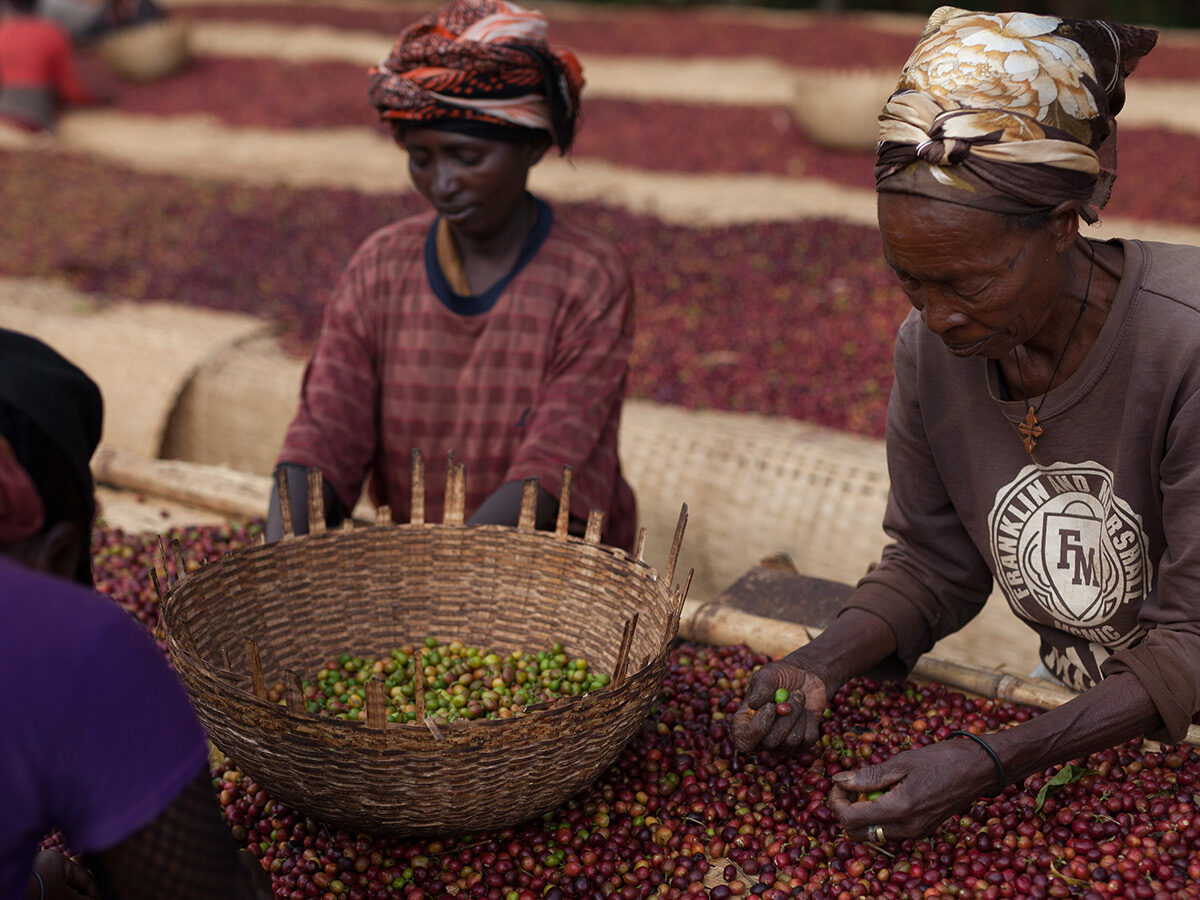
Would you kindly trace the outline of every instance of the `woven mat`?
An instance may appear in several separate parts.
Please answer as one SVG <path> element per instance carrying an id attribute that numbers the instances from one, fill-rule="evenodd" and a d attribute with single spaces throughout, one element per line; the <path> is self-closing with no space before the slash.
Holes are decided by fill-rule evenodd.
<path id="1" fill-rule="evenodd" d="M 270 333 L 272 326 L 250 317 L 164 304 L 113 303 L 99 306 L 90 296 L 43 280 L 2 278 L 0 282 L 0 326 L 39 337 L 84 370 L 99 384 L 105 401 L 105 418 L 102 443 L 150 458 L 159 456 L 168 416 L 185 385 L 213 354 L 258 334 Z"/>
<path id="2" fill-rule="evenodd" d="M 883 443 L 802 422 L 739 413 L 694 411 L 643 401 L 626 403 L 620 442 L 621 463 L 638 497 L 640 524 L 648 528 L 647 559 L 662 558 L 662 542 L 669 542 L 681 502 L 689 507 L 688 534 L 679 561 L 679 572 L 697 569 L 689 595 L 700 600 L 712 599 L 763 558 L 786 552 L 801 573 L 853 584 L 878 557 L 887 539 L 881 526 L 888 484 Z"/>
<path id="3" fill-rule="evenodd" d="M 803 573 L 853 584 L 877 557 L 886 540 L 881 525 L 888 485 L 882 443 L 803 423 L 744 414 L 693 411 L 636 399 L 626 403 L 619 448 L 624 470 L 637 495 L 640 525 L 648 529 L 646 559 L 665 559 L 682 503 L 689 505 L 688 535 L 678 569 L 681 579 L 691 567 L 697 569 L 689 596 L 711 600 L 760 559 L 781 552 L 789 553 Z M 269 340 L 253 340 L 236 352 L 220 354 L 188 385 L 171 420 L 164 447 L 166 456 L 269 474 L 296 402 L 304 362 L 282 355 Z"/>
<path id="4" fill-rule="evenodd" d="M 786 554 L 800 573 L 852 585 L 877 558 L 886 540 L 881 524 L 888 483 L 882 442 L 799 422 L 737 413 L 694 411 L 634 399 L 626 404 L 619 447 L 624 469 L 638 497 L 640 525 L 647 529 L 646 559 L 655 565 L 666 559 L 681 503 L 689 504 L 689 523 L 676 574 L 679 581 L 695 568 L 689 596 L 700 602 L 712 601 L 764 558 Z M 100 309 L 86 296 L 42 282 L 0 279 L 0 325 L 38 334 L 80 364 L 102 385 L 108 409 L 104 444 L 149 459 L 161 456 L 232 469 L 255 479 L 265 512 L 269 475 L 285 429 L 294 411 L 304 362 L 280 352 L 265 325 L 242 317 L 167 305 L 114 305 Z M 971 627 L 947 640 L 942 654 L 969 660 L 1004 647 L 1004 656 L 1020 663 L 1012 671 L 1027 675 L 1026 659 L 1037 660 L 1026 628 L 1017 629 L 1003 599 L 995 596 Z M 171 507 L 143 485 L 129 498 L 107 497 L 113 523 L 136 530 L 157 530 L 188 517 L 188 512 L 160 514 Z M 362 519 L 372 518 L 366 500 L 354 512 Z M 250 501 L 241 514 L 256 514 L 260 506 Z"/>
<path id="5" fill-rule="evenodd" d="M 296 413 L 305 361 L 286 355 L 272 337 L 256 337 L 236 346 L 215 351 L 180 395 L 163 440 L 163 457 L 223 466 L 264 476 L 271 476 L 287 427 Z"/>
<path id="6" fill-rule="evenodd" d="M 646 401 L 626 403 L 619 448 L 625 471 L 638 497 L 641 526 L 648 528 L 647 560 L 665 559 L 682 503 L 688 503 L 690 520 L 678 571 L 681 580 L 692 567 L 696 572 L 690 595 L 702 600 L 714 598 L 760 559 L 785 551 L 805 574 L 852 584 L 877 557 L 886 540 L 880 526 L 888 485 L 882 443 L 796 421 L 733 413 L 692 411 Z M 99 382 L 107 403 L 105 445 L 151 459 L 166 456 L 268 476 L 295 407 L 303 363 L 279 352 L 263 323 L 245 317 L 162 304 L 96 306 L 87 296 L 44 282 L 0 279 L 0 325 L 37 334 L 84 368 Z"/>
<path id="7" fill-rule="evenodd" d="M 689 504 L 690 520 L 678 574 L 697 569 L 689 596 L 712 600 L 760 559 L 783 551 L 791 555 L 801 572 L 852 584 L 877 557 L 886 539 L 880 526 L 888 486 L 882 443 L 799 422 L 745 414 L 691 411 L 647 401 L 628 401 L 625 408 L 620 441 L 622 463 L 638 498 L 640 524 L 648 529 L 647 560 L 665 559 L 682 503 Z M 215 350 L 179 395 L 162 444 L 164 456 L 269 475 L 297 400 L 304 361 L 285 356 L 269 338 L 255 338 L 235 347 Z"/>

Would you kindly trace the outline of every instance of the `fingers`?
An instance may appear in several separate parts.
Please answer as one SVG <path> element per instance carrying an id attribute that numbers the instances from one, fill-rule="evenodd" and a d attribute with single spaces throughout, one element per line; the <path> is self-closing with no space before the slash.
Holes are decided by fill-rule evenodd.
<path id="1" fill-rule="evenodd" d="M 91 872 L 81 865 L 68 858 L 65 858 L 65 879 L 68 885 L 78 892 L 86 896 L 100 898 L 100 893 Z"/>
<path id="2" fill-rule="evenodd" d="M 58 850 L 48 849 L 37 852 L 32 868 L 43 878 L 45 897 L 53 897 L 92 898 L 92 900 L 100 900 L 100 894 L 90 872 Z"/>
<path id="3" fill-rule="evenodd" d="M 829 792 L 828 806 L 842 824 L 848 836 L 858 842 L 882 843 L 907 836 L 902 823 L 896 819 L 894 810 L 887 809 L 890 804 L 877 799 L 866 799 L 872 795 L 855 790 L 848 790 L 844 783 L 835 783 Z"/>
<path id="4" fill-rule="evenodd" d="M 895 757 L 887 762 L 875 765 L 865 765 L 857 769 L 838 773 L 831 778 L 835 787 L 843 790 L 849 795 L 869 794 L 886 791 L 898 784 L 905 776 L 905 772 L 894 764 Z"/>
<path id="5" fill-rule="evenodd" d="M 751 752 L 760 736 L 756 735 L 752 723 L 754 712 L 744 703 L 735 713 L 731 721 L 731 730 L 736 751 L 742 753 Z"/>
<path id="6" fill-rule="evenodd" d="M 804 724 L 804 731 L 802 739 L 804 745 L 809 745 L 814 744 L 820 739 L 820 724 L 823 707 L 809 705 L 808 709 L 810 714 L 806 716 Z"/>
<path id="7" fill-rule="evenodd" d="M 776 689 L 774 679 L 770 678 L 766 669 L 761 669 L 752 677 L 749 688 L 743 700 L 743 704 L 755 709 L 759 709 L 771 698 Z"/>
<path id="8" fill-rule="evenodd" d="M 772 727 L 776 715 L 773 695 L 777 689 L 773 666 L 769 664 L 754 674 L 742 703 L 733 718 L 731 725 L 736 746 L 739 752 L 750 752 L 759 745 Z"/>
<path id="9" fill-rule="evenodd" d="M 802 703 L 789 701 L 775 705 L 775 720 L 763 741 L 764 746 L 771 749 L 779 748 L 794 749 L 803 745 L 806 732 L 805 723 L 811 718 Z"/>
<path id="10" fill-rule="evenodd" d="M 773 725 L 776 715 L 774 704 L 765 704 L 755 712 L 745 701 L 734 716 L 732 727 L 736 746 L 739 752 L 749 752 L 755 749 L 764 739 Z"/>
<path id="11" fill-rule="evenodd" d="M 777 661 L 768 664 L 755 673 L 740 708 L 735 714 L 731 723 L 736 745 L 741 752 L 748 752 L 758 747 L 792 752 L 815 742 L 819 737 L 820 713 L 824 708 L 824 686 L 792 665 Z"/>

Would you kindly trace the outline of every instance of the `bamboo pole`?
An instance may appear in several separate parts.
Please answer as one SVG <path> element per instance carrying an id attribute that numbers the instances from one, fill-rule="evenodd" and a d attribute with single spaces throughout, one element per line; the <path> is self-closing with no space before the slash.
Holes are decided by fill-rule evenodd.
<path id="1" fill-rule="evenodd" d="M 93 457 L 92 470 L 97 483 L 158 496 L 230 516 L 262 516 L 272 479 L 220 467 L 170 460 L 150 460 L 114 448 L 101 447 Z M 716 645 L 743 644 L 777 659 L 811 640 L 821 629 L 743 612 L 731 607 L 687 599 L 681 614 L 678 635 L 685 640 Z M 927 656 L 920 658 L 913 671 L 914 677 L 940 682 L 974 694 L 1049 709 L 1071 700 L 1075 692 L 1044 682 Z M 1190 727 L 1185 742 L 1200 747 L 1200 726 Z M 686 505 L 681 512 L 681 525 L 686 519 Z"/>
<path id="2" fill-rule="evenodd" d="M 221 514 L 238 517 L 257 517 L 265 515 L 272 484 L 270 476 L 259 476 L 227 468 L 172 460 L 150 460 L 128 452 L 109 447 L 100 447 L 93 456 L 91 467 L 96 482 L 117 488 L 166 498 Z"/>
<path id="3" fill-rule="evenodd" d="M 805 626 L 756 615 L 715 603 L 706 603 L 689 599 L 684 602 L 679 625 L 678 635 L 684 639 L 718 646 L 743 643 L 753 650 L 775 657 L 780 657 L 808 642 L 810 629 Z"/>
<path id="4" fill-rule="evenodd" d="M 186 505 L 232 518 L 260 518 L 265 516 L 273 482 L 270 476 L 248 473 L 226 467 L 176 460 L 150 459 L 112 447 L 101 446 L 92 457 L 91 469 L 95 483 L 121 490 L 143 494 Z M 374 512 L 361 502 L 353 511 L 354 521 L 369 525 L 374 520 Z"/>
<path id="5" fill-rule="evenodd" d="M 745 644 L 754 651 L 778 658 L 807 643 L 820 632 L 819 628 L 759 616 L 719 604 L 687 600 L 680 621 L 679 636 L 686 640 L 714 645 Z M 1045 709 L 1053 709 L 1078 696 L 1076 692 L 1050 683 L 992 670 L 982 669 L 926 655 L 918 659 L 911 676 L 919 680 L 933 681 L 989 699 L 999 699 Z M 1192 725 L 1183 742 L 1200 747 L 1200 726 Z"/>

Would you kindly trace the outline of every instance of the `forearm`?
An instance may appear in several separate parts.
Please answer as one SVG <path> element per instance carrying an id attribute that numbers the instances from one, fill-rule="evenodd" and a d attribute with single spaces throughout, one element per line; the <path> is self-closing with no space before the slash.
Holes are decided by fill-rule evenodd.
<path id="1" fill-rule="evenodd" d="M 494 524 L 515 526 L 519 520 L 523 490 L 523 481 L 513 481 L 502 485 L 486 498 L 479 508 L 470 518 L 469 524 Z M 553 528 L 557 515 L 558 499 L 539 486 L 537 490 L 537 497 L 535 515 L 535 527 L 541 529 Z"/>
<path id="2" fill-rule="evenodd" d="M 300 535 L 307 534 L 310 529 L 308 517 L 308 491 L 307 470 L 301 466 L 289 463 L 282 463 L 276 468 L 286 470 L 288 475 L 287 482 L 293 534 Z M 274 484 L 270 496 L 265 528 L 265 539 L 269 543 L 281 540 L 283 531 L 282 506 L 277 485 Z M 323 481 L 323 503 L 326 527 L 336 527 L 347 517 L 348 511 L 330 484 Z"/>
<path id="3" fill-rule="evenodd" d="M 1162 726 L 1161 718 L 1140 680 L 1132 674 L 1122 673 L 1109 677 L 1064 705 L 1044 713 L 1016 727 L 984 736 L 1004 765 L 1009 782 L 1020 782 L 1034 772 L 1100 751 L 1146 734 Z"/>
<path id="4" fill-rule="evenodd" d="M 896 649 L 895 635 L 887 623 L 878 616 L 864 610 L 851 608 L 844 611 L 823 631 L 807 644 L 789 653 L 785 660 L 818 675 L 826 684 L 830 697 L 846 681 L 864 672 L 893 654 Z"/>

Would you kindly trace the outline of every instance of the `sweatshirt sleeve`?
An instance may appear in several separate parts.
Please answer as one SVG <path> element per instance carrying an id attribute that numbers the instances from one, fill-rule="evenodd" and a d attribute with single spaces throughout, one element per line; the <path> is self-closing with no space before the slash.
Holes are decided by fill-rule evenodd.
<path id="1" fill-rule="evenodd" d="M 889 402 L 887 437 L 890 489 L 883 530 L 894 540 L 883 551 L 881 562 L 860 581 L 846 608 L 861 608 L 884 619 L 896 635 L 897 653 L 872 673 L 881 676 L 906 676 L 918 659 L 940 639 L 959 630 L 981 610 L 992 589 L 991 572 L 972 541 L 950 499 L 923 424 L 919 385 L 918 352 L 912 331 L 923 326 L 911 315 L 898 334 L 895 352 L 895 379 Z"/>
<path id="2" fill-rule="evenodd" d="M 1154 736 L 1174 742 L 1181 740 L 1200 707 L 1200 390 L 1180 402 L 1167 432 L 1167 441 L 1160 468 L 1159 484 L 1162 498 L 1162 529 L 1167 543 L 1160 559 L 1156 582 L 1139 615 L 1140 624 L 1148 631 L 1145 638 L 1135 646 L 1117 651 L 1102 664 L 1103 675 L 1130 671 L 1138 677 L 1149 694 L 1164 722 L 1164 732 Z"/>
<path id="3" fill-rule="evenodd" d="M 377 450 L 377 411 L 381 389 L 375 362 L 374 330 L 363 314 L 375 281 L 369 275 L 375 257 L 361 250 L 347 268 L 326 311 L 321 334 L 304 374 L 298 408 L 287 432 L 277 461 L 318 468 L 348 509 L 354 508 Z"/>

